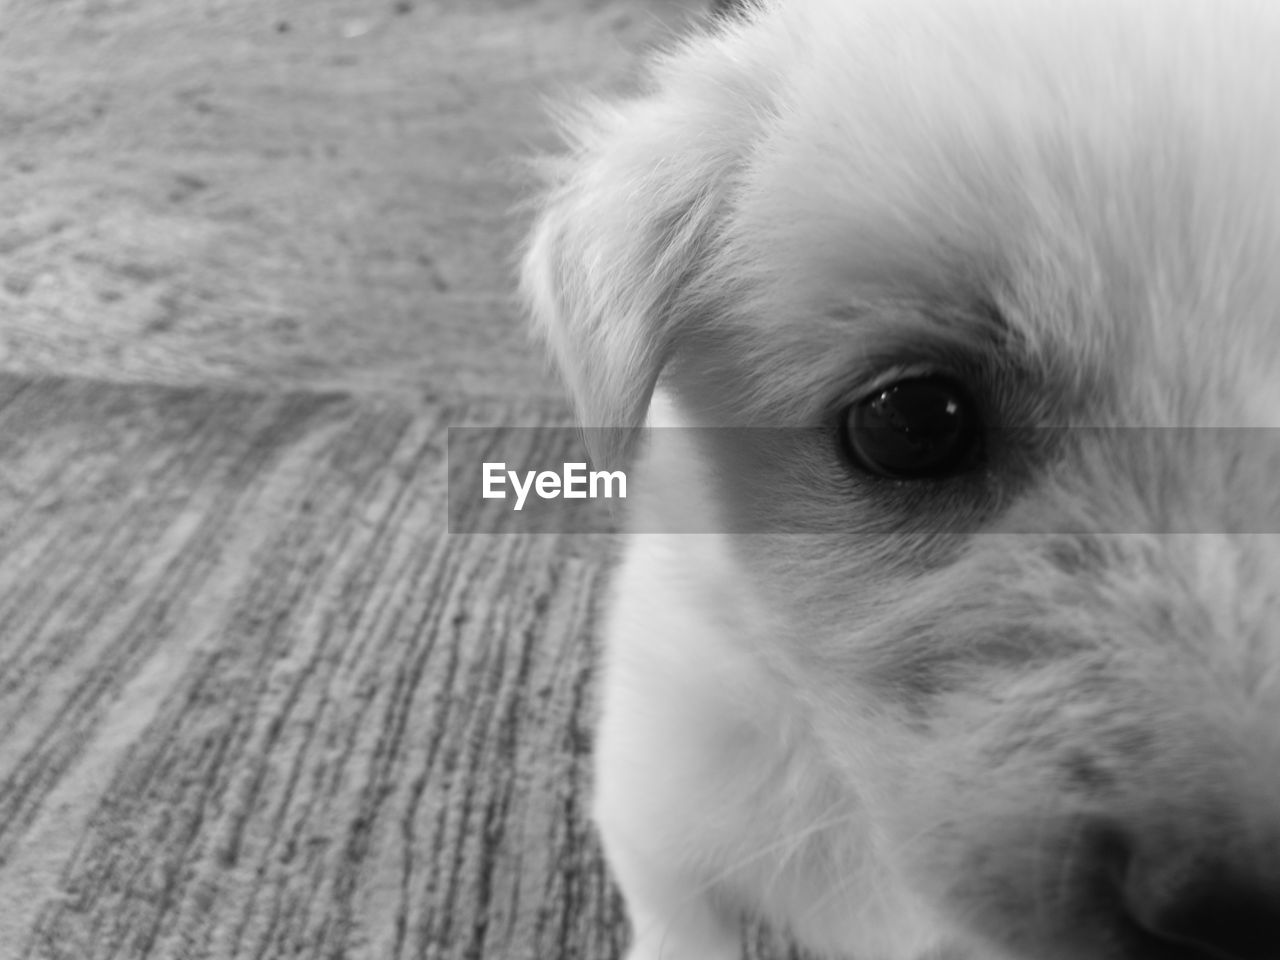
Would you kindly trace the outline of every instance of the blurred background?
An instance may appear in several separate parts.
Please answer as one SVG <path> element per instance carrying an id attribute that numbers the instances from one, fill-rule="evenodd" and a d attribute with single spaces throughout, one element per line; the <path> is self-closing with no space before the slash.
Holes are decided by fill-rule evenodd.
<path id="1" fill-rule="evenodd" d="M 706 14 L 702 0 L 6 0 L 0 8 L 0 958 L 592 958 L 618 958 L 626 931 L 587 822 L 593 612 L 611 553 L 606 535 L 451 536 L 445 522 L 447 426 L 571 423 L 562 392 L 527 337 L 511 283 L 528 184 L 519 161 L 555 144 L 542 105 L 579 89 L 625 90 L 644 50 Z"/>
<path id="2" fill-rule="evenodd" d="M 700 12 L 697 0 L 7 0 L 0 23 L 0 311 L 0 356 L 7 370 L 154 382 L 506 397 L 559 397 L 527 343 L 511 293 L 514 252 L 527 218 L 515 209 L 525 187 L 517 161 L 554 145 L 543 104 L 580 88 L 619 89 L 634 72 L 635 55 Z"/>

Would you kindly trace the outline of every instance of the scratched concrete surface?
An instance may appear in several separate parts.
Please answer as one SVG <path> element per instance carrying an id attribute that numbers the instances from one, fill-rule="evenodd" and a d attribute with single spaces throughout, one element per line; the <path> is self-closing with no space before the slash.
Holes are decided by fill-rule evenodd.
<path id="1" fill-rule="evenodd" d="M 444 426 L 464 412 L 333 393 L 262 394 L 5 377 L 0 382 L 4 474 L 0 508 L 0 865 L 0 952 L 20 957 L 607 957 L 616 955 L 619 919 L 583 817 L 589 723 L 590 613 L 608 547 L 603 537 L 449 536 L 443 532 Z"/>

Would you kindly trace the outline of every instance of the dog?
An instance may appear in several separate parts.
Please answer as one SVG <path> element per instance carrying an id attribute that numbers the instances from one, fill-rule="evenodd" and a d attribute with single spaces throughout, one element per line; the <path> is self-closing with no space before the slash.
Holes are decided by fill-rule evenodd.
<path id="1" fill-rule="evenodd" d="M 584 104 L 570 119 L 521 262 L 521 288 L 586 426 L 596 462 L 634 462 L 628 525 L 605 624 L 593 815 L 632 924 L 628 960 L 737 960 L 743 918 L 763 918 L 817 956 L 863 960 L 1265 960 L 1280 958 L 1280 536 L 1280 454 L 1268 440 L 1280 422 L 1280 4 L 1265 0 L 758 0 L 701 26 L 658 57 L 637 94 Z"/>

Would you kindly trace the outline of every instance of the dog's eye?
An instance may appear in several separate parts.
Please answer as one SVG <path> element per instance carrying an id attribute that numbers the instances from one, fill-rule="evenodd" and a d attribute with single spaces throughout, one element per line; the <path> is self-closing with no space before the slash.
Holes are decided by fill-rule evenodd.
<path id="1" fill-rule="evenodd" d="M 874 474 L 895 479 L 934 479 L 953 474 L 973 462 L 979 434 L 976 410 L 968 395 L 952 381 L 941 377 L 923 376 L 896 381 L 855 403 L 845 413 L 843 433 L 849 456 L 858 467 Z"/>

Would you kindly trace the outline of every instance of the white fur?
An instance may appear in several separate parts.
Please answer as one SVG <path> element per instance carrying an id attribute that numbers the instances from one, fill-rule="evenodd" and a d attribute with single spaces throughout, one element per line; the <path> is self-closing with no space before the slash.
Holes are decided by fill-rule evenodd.
<path id="1" fill-rule="evenodd" d="M 1265 0 L 779 0 L 698 33 L 658 61 L 642 95 L 585 108 L 556 167 L 525 261 L 522 286 L 588 425 L 633 428 L 651 419 L 631 484 L 638 493 L 606 627 L 595 815 L 634 927 L 629 960 L 733 960 L 742 917 L 765 917 L 822 955 L 873 960 L 952 958 L 1136 960 L 1165 955 L 1116 927 L 1102 825 L 1122 836 L 1129 874 L 1156 887 L 1216 856 L 1280 898 L 1280 760 L 1280 547 L 1274 533 L 1280 458 L 1255 439 L 1218 430 L 1080 434 L 1008 479 L 1008 500 L 949 531 L 903 532 L 933 507 L 901 513 L 893 490 L 850 481 L 834 451 L 798 440 L 795 467 L 727 482 L 729 468 L 761 461 L 749 435 L 728 455 L 688 426 L 819 427 L 903 360 L 989 355 L 1000 415 L 1026 427 L 1280 427 L 1280 6 Z M 764 518 L 817 533 L 743 533 L 734 524 L 752 487 L 771 493 Z M 634 446 L 623 430 L 592 450 L 609 467 Z"/>

